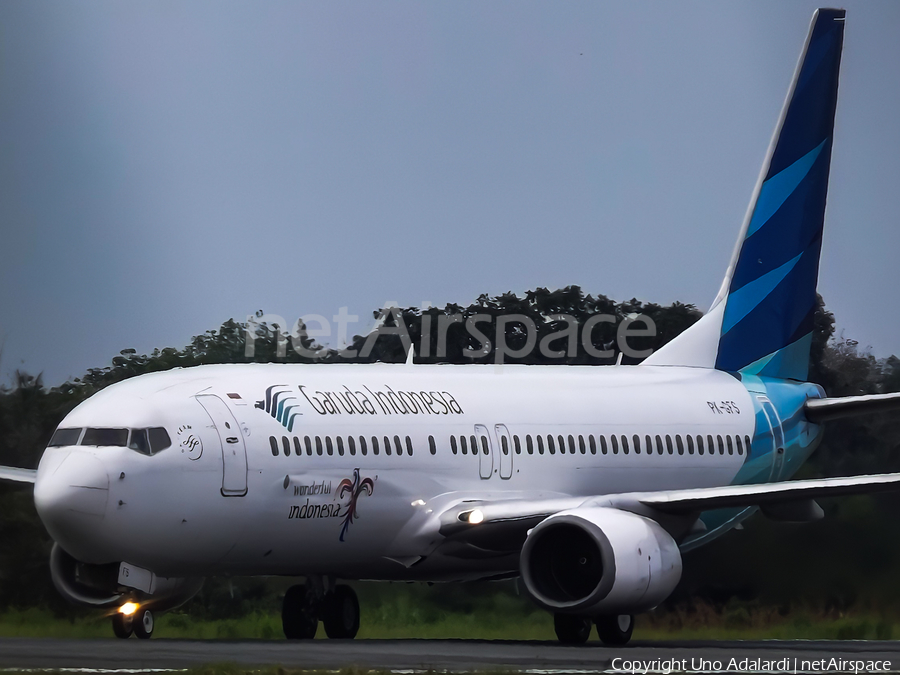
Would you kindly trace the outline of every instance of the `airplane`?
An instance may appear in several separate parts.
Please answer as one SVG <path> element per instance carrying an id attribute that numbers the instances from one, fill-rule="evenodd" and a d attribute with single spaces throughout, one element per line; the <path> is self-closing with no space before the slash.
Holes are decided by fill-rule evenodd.
<path id="1" fill-rule="evenodd" d="M 370 364 L 268 364 L 208 365 L 143 375 L 108 387 L 83 402 L 62 420 L 35 470 L 1 467 L 0 478 L 33 483 L 35 508 L 54 542 L 50 563 L 54 585 L 71 602 L 107 609 L 117 637 L 150 638 L 156 615 L 190 600 L 209 575 L 304 577 L 283 597 L 282 620 L 286 639 L 312 639 L 321 621 L 328 638 L 354 638 L 360 626 L 359 600 L 346 580 L 454 581 L 516 578 L 533 602 L 553 614 L 556 634 L 562 643 L 581 644 L 595 632 L 608 645 L 624 645 L 632 636 L 635 615 L 663 603 L 681 578 L 682 553 L 720 536 L 757 512 L 777 520 L 808 521 L 823 516 L 815 499 L 900 489 L 900 474 L 788 481 L 822 441 L 825 422 L 836 417 L 900 409 L 900 394 L 831 398 L 807 379 L 845 17 L 845 10 L 819 9 L 815 14 L 721 289 L 707 315 L 638 365 L 578 366 Z"/>

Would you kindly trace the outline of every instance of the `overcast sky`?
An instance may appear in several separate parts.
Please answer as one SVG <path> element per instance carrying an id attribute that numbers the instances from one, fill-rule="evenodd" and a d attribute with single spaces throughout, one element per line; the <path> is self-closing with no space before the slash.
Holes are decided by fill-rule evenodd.
<path id="1" fill-rule="evenodd" d="M 0 6 L 0 377 L 22 367 L 53 384 L 108 363 L 123 348 L 183 347 L 192 336 L 262 309 L 293 321 L 303 314 L 335 315 L 342 305 L 361 318 L 354 332 L 365 332 L 371 311 L 390 299 L 404 305 L 468 303 L 480 295 L 575 284 L 616 299 L 693 303 L 705 311 L 719 287 L 816 2 L 247 2 L 54 2 L 5 0 Z M 898 252 L 900 248 L 900 2 L 849 1 L 825 239 L 819 287 L 844 334 L 870 346 L 878 357 L 900 352 Z"/>

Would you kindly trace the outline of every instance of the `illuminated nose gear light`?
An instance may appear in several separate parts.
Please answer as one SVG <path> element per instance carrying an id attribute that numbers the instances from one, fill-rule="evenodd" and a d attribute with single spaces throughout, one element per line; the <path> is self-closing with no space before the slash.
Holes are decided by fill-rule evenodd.
<path id="1" fill-rule="evenodd" d="M 118 609 L 120 613 L 126 616 L 130 616 L 134 614 L 137 610 L 139 606 L 133 602 L 127 602 Z"/>
<path id="2" fill-rule="evenodd" d="M 483 522 L 484 518 L 483 512 L 479 509 L 475 509 L 469 513 L 467 520 L 469 524 L 479 524 Z"/>

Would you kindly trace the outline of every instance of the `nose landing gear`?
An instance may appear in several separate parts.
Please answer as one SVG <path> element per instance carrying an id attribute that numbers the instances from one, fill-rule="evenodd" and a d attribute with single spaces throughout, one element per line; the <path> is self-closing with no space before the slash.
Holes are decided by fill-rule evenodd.
<path id="1" fill-rule="evenodd" d="M 321 584 L 307 584 L 292 586 L 286 593 L 283 600 L 282 615 L 283 631 L 287 639 L 313 639 L 317 633 L 319 619 L 323 622 L 327 636 L 333 639 L 353 639 L 358 632 L 360 623 L 360 611 L 357 596 L 351 587 L 344 585 L 338 585 L 328 592 L 321 591 Z"/>
<path id="2" fill-rule="evenodd" d="M 133 616 L 118 612 L 112 616 L 112 623 L 113 631 L 116 637 L 122 639 L 127 639 L 133 634 Z"/>
<path id="3" fill-rule="evenodd" d="M 112 617 L 112 625 L 114 634 L 118 638 L 125 639 L 129 638 L 132 634 L 136 635 L 139 639 L 149 639 L 152 635 L 154 627 L 154 618 L 152 613 L 149 609 L 143 608 L 129 608 L 129 611 L 118 611 Z"/>
<path id="4" fill-rule="evenodd" d="M 154 627 L 154 618 L 152 612 L 148 609 L 139 609 L 134 618 L 133 625 L 134 634 L 140 639 L 149 639 L 152 635 Z"/>

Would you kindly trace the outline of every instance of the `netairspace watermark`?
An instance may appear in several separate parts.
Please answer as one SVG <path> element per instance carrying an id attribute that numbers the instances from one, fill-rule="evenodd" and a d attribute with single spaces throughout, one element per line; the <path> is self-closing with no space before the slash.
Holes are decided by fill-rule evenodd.
<path id="1" fill-rule="evenodd" d="M 795 657 L 786 657 L 779 659 L 751 658 L 732 657 L 728 659 L 684 658 L 654 659 L 631 659 L 618 656 L 611 661 L 611 672 L 643 674 L 652 673 L 720 673 L 725 672 L 748 673 L 878 673 L 892 672 L 892 664 L 890 660 L 883 660 L 833 657 L 814 659 Z"/>
<path id="2" fill-rule="evenodd" d="M 656 337 L 657 327 L 652 318 L 642 314 L 632 314 L 623 319 L 611 314 L 594 314 L 581 323 L 573 316 L 565 314 L 548 315 L 547 319 L 564 327 L 538 339 L 539 330 L 531 316 L 520 314 L 476 314 L 468 316 L 461 314 L 439 314 L 435 317 L 425 312 L 417 319 L 421 322 L 421 338 L 415 347 L 415 355 L 422 358 L 447 358 L 448 331 L 454 324 L 462 325 L 468 335 L 477 342 L 477 347 L 467 347 L 462 350 L 463 356 L 474 360 L 492 353 L 494 362 L 501 365 L 507 359 L 521 359 L 538 350 L 545 359 L 563 359 L 578 356 L 579 345 L 589 357 L 609 359 L 617 355 L 612 342 L 597 348 L 592 338 L 594 330 L 605 324 L 616 325 L 615 345 L 620 353 L 630 358 L 643 359 L 652 353 L 651 349 L 637 350 L 628 343 L 631 338 Z M 336 339 L 338 355 L 345 358 L 368 358 L 380 337 L 396 335 L 407 353 L 414 345 L 400 307 L 388 303 L 379 315 L 374 328 L 367 334 L 361 349 L 349 349 L 350 326 L 359 322 L 359 316 L 349 314 L 346 306 L 330 319 L 320 314 L 304 314 L 287 329 L 288 324 L 281 315 L 266 313 L 248 314 L 245 335 L 245 356 L 252 358 L 255 354 L 258 327 L 263 324 L 276 329 L 276 358 L 286 358 L 288 343 L 299 356 L 311 359 L 322 359 L 329 355 L 330 350 L 316 341 Z M 494 341 L 482 330 L 483 326 L 497 327 L 493 331 Z M 432 338 L 436 329 L 436 344 L 432 354 Z"/>

